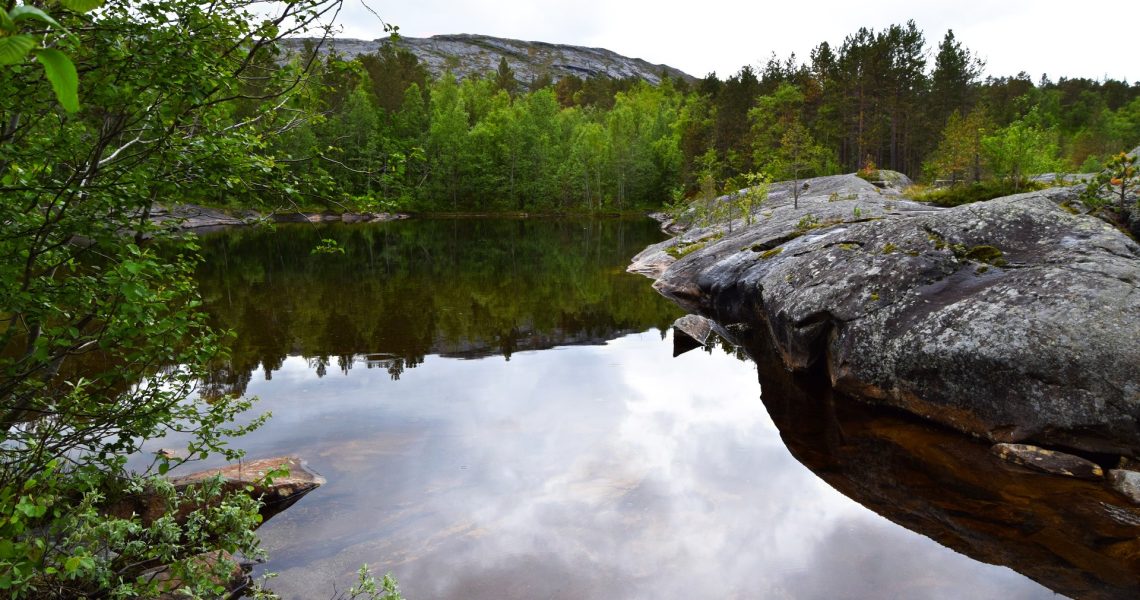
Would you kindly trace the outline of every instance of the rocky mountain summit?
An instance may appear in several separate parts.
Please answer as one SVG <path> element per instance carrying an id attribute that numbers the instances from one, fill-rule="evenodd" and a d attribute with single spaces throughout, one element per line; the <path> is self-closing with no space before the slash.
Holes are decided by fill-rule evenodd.
<path id="1" fill-rule="evenodd" d="M 876 404 L 892 406 L 992 442 L 1026 442 L 1100 456 L 1140 456 L 1140 244 L 1101 220 L 1079 213 L 1079 187 L 1060 187 L 946 209 L 909 202 L 891 185 L 881 188 L 850 174 L 807 180 L 795 209 L 791 183 L 775 184 L 750 225 L 739 218 L 731 229 L 724 223 L 692 228 L 639 254 L 630 269 L 656 278 L 654 287 L 689 311 L 710 317 L 728 329 L 743 328 L 768 335 L 787 370 L 825 378 L 838 392 Z"/>
<path id="2" fill-rule="evenodd" d="M 434 77 L 450 71 L 459 79 L 475 74 L 495 73 L 501 58 L 505 58 L 520 82 L 526 85 L 547 73 L 555 81 L 570 75 L 581 77 L 604 76 L 617 79 L 636 77 L 653 84 L 659 84 L 662 74 L 695 82 L 692 76 L 667 65 L 654 64 L 639 58 L 630 58 L 605 49 L 517 40 L 470 34 L 454 34 L 419 38 L 400 36 L 396 44 L 412 52 Z M 378 40 L 338 39 L 327 40 L 321 49 L 324 53 L 334 51 L 350 56 L 373 53 L 383 45 L 393 43 L 387 37 Z M 295 51 L 302 49 L 308 38 L 290 38 L 285 45 L 287 49 Z"/>

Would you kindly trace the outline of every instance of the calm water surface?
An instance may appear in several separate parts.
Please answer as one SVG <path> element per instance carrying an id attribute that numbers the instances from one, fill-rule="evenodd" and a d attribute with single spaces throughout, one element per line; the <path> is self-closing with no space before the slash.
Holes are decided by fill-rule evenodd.
<path id="1" fill-rule="evenodd" d="M 211 386 L 253 394 L 274 416 L 265 427 L 240 441 L 251 458 L 297 453 L 329 482 L 259 530 L 277 576 L 271 586 L 285 598 L 327 598 L 351 585 L 361 563 L 395 575 L 409 598 L 1053 598 L 1050 591 L 1007 568 L 977 562 L 889 521 L 838 492 L 791 456 L 763 403 L 756 365 L 732 350 L 694 351 L 675 358 L 668 326 L 681 312 L 654 293 L 648 280 L 623 272 L 630 256 L 662 237 L 650 221 L 449 221 L 443 220 L 316 228 L 304 226 L 228 232 L 203 239 L 209 261 L 200 272 L 201 288 L 218 323 L 238 331 L 232 361 L 219 370 Z M 320 237 L 335 237 L 347 251 L 342 257 L 310 254 Z"/>

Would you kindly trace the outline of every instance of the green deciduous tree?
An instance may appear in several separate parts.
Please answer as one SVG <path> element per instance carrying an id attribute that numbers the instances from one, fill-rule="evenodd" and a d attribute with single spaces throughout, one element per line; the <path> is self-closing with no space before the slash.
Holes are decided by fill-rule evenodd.
<path id="1" fill-rule="evenodd" d="M 1022 119 L 983 137 L 981 143 L 987 165 L 995 177 L 1007 179 L 1016 191 L 1025 177 L 1056 170 L 1061 165 L 1057 157 L 1058 150 L 1054 135 L 1040 127 L 1030 124 L 1028 119 Z"/>
<path id="2" fill-rule="evenodd" d="M 949 179 L 952 185 L 970 179 L 977 184 L 981 179 L 981 159 L 983 151 L 982 140 L 988 129 L 987 120 L 983 109 L 977 109 L 963 117 L 956 110 L 951 114 L 943 130 L 939 144 L 924 168 L 929 179 Z"/>
<path id="3" fill-rule="evenodd" d="M 126 458 L 145 441 L 172 431 L 190 431 L 192 456 L 226 451 L 223 439 L 244 429 L 228 425 L 248 402 L 191 395 L 207 364 L 223 354 L 219 336 L 204 321 L 191 277 L 196 249 L 192 240 L 143 243 L 164 233 L 148 221 L 155 202 L 243 197 L 282 200 L 290 187 L 263 138 L 284 126 L 277 108 L 297 86 L 299 72 L 285 68 L 254 87 L 250 79 L 281 36 L 302 31 L 338 5 L 320 0 L 279 3 L 268 16 L 253 18 L 248 3 L 221 1 L 205 6 L 181 0 L 113 0 L 91 13 L 60 12 L 55 18 L 73 34 L 58 42 L 81 76 L 76 111 L 59 111 L 60 86 L 45 83 L 43 69 L 29 61 L 8 61 L 0 69 L 0 196 L 5 216 L 0 222 L 0 522 L 0 594 L 10 597 L 65 597 L 153 595 L 155 584 L 138 575 L 154 564 L 171 564 L 194 594 L 213 594 L 218 584 L 191 557 L 206 550 L 255 552 L 256 505 L 238 498 L 221 499 L 217 488 L 187 522 L 169 516 L 149 523 L 104 512 L 117 496 L 163 485 L 156 479 L 135 479 L 126 469 Z M 149 475 L 162 474 L 171 464 L 163 458 Z M 167 507 L 174 511 L 182 500 L 171 497 Z M 70 0 L 63 5 L 92 5 Z"/>

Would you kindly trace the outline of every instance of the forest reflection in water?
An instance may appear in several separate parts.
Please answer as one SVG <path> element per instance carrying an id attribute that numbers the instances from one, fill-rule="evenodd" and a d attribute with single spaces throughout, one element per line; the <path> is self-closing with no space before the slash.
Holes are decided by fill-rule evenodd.
<path id="1" fill-rule="evenodd" d="M 468 358 L 499 355 L 509 358 L 516 351 L 595 342 L 653 327 L 664 329 L 680 311 L 648 289 L 645 281 L 622 273 L 630 255 L 662 237 L 649 219 L 569 220 L 444 219 L 404 221 L 370 225 L 287 225 L 269 229 L 235 229 L 203 238 L 204 263 L 199 271 L 200 289 L 218 326 L 238 332 L 229 362 L 212 383 L 228 391 L 242 392 L 252 372 L 260 367 L 270 378 L 287 356 L 300 354 L 310 360 L 320 376 L 332 369 L 346 372 L 355 365 L 386 368 L 395 379 L 431 354 Z M 313 254 L 313 249 L 323 238 L 335 239 L 345 254 Z"/>
<path id="2" fill-rule="evenodd" d="M 231 363 L 220 366 L 213 385 L 257 395 L 260 409 L 275 413 L 268 425 L 240 441 L 252 459 L 290 452 L 304 457 L 329 483 L 260 529 L 278 578 L 271 585 L 286 598 L 327 597 L 350 584 L 361 562 L 397 576 L 408 598 L 560 598 L 823 597 L 1026 598 L 1053 597 L 1048 590 L 1009 569 L 972 560 L 892 521 L 912 524 L 882 508 L 897 501 L 904 512 L 918 510 L 900 478 L 897 498 L 854 494 L 875 512 L 839 493 L 831 463 L 815 464 L 793 443 L 793 453 L 823 476 L 822 480 L 793 458 L 760 398 L 756 366 L 737 351 L 694 351 L 673 359 L 669 325 L 681 312 L 653 292 L 647 280 L 623 272 L 629 256 L 661 237 L 652 221 L 474 221 L 406 222 L 346 227 L 231 231 L 202 240 L 208 258 L 200 273 L 201 287 L 217 323 L 237 330 Z M 346 255 L 312 255 L 311 249 L 321 237 L 335 237 Z M 766 403 L 787 391 L 763 381 Z"/>

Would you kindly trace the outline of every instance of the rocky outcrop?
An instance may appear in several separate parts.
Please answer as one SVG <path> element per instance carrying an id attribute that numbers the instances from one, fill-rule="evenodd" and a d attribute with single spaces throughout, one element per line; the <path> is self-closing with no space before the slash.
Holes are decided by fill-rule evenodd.
<path id="1" fill-rule="evenodd" d="M 468 34 L 454 34 L 419 38 L 400 36 L 398 46 L 412 52 L 434 77 L 438 77 L 450 70 L 459 80 L 475 74 L 484 75 L 495 73 L 501 58 L 505 58 L 519 82 L 526 85 L 547 74 L 555 81 L 570 75 L 587 78 L 599 75 L 615 79 L 638 78 L 655 85 L 660 82 L 662 74 L 692 82 L 695 78 L 675 68 L 621 55 L 605 49 L 527 41 Z M 321 52 L 335 51 L 348 56 L 374 53 L 390 41 L 385 38 L 376 40 L 336 39 L 326 40 L 321 46 Z M 309 38 L 289 38 L 283 41 L 287 50 L 300 51 L 307 42 L 317 41 Z"/>
<path id="2" fill-rule="evenodd" d="M 749 227 L 746 221 L 696 228 L 638 254 L 629 270 L 657 277 L 655 288 L 689 310 L 727 324 L 742 323 L 770 336 L 785 366 L 794 371 L 822 374 L 839 391 L 870 402 L 892 406 L 993 442 L 1027 442 L 1094 453 L 1140 456 L 1140 245 L 1099 219 L 1073 214 L 1058 206 L 1076 199 L 1078 188 L 1055 188 L 948 209 L 937 209 L 904 200 L 891 185 L 883 189 L 850 175 L 807 180 L 795 209 L 790 184 L 776 184 Z"/>
<path id="3" fill-rule="evenodd" d="M 150 210 L 150 219 L 152 223 L 185 230 L 197 230 L 249 225 L 257 222 L 263 217 L 254 211 L 243 211 L 233 214 L 217 209 L 190 204 L 168 206 L 156 205 Z"/>

